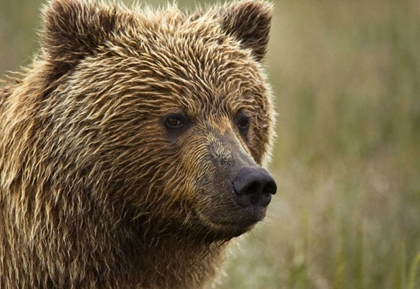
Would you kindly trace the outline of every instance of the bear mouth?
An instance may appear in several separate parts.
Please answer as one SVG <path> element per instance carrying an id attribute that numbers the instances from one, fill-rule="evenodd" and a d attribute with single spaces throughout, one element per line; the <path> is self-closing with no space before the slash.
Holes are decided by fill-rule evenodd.
<path id="1" fill-rule="evenodd" d="M 266 207 L 257 206 L 253 206 L 245 209 L 241 208 L 240 209 L 236 208 L 228 213 L 214 212 L 210 214 L 206 214 L 202 212 L 196 212 L 199 219 L 212 231 L 223 236 L 230 237 L 228 238 L 236 237 L 252 229 L 256 224 L 264 219 L 266 212 Z"/>

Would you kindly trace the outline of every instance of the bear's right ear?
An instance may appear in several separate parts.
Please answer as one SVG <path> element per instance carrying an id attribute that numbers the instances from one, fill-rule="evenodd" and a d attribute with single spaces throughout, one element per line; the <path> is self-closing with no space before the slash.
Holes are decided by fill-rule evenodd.
<path id="1" fill-rule="evenodd" d="M 116 20 L 116 8 L 99 8 L 92 1 L 78 0 L 51 0 L 44 10 L 43 16 L 44 22 L 44 29 L 41 34 L 42 48 L 48 60 L 52 61 L 65 67 L 72 67 L 81 59 L 92 53 L 94 49 L 104 42 L 108 35 L 114 28 Z"/>
<path id="2" fill-rule="evenodd" d="M 223 11 L 222 9 L 222 28 L 227 34 L 236 38 L 241 44 L 243 48 L 250 49 L 254 57 L 257 61 L 261 61 L 266 53 L 271 24 L 273 5 L 263 0 L 242 0 L 242 1 L 232 3 Z"/>

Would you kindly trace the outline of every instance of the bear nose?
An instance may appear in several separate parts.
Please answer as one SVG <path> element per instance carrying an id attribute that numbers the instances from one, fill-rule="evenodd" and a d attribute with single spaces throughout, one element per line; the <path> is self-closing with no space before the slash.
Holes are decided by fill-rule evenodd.
<path id="1" fill-rule="evenodd" d="M 243 167 L 238 170 L 233 182 L 234 198 L 238 205 L 244 207 L 248 207 L 253 205 L 257 205 L 262 207 L 266 207 L 270 203 L 272 195 L 276 194 L 277 188 L 276 183 L 270 174 L 266 170 L 262 168 L 248 167 Z"/>

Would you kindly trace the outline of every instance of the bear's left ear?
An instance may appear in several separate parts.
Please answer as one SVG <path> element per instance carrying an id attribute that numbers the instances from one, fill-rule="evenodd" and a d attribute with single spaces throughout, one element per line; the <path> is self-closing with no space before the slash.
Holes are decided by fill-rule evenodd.
<path id="1" fill-rule="evenodd" d="M 267 2 L 260 0 L 245 0 L 236 2 L 227 7 L 222 13 L 222 29 L 229 35 L 233 36 L 240 41 L 243 47 L 251 50 L 253 55 L 257 61 L 261 61 L 266 54 L 271 24 L 273 5 Z"/>

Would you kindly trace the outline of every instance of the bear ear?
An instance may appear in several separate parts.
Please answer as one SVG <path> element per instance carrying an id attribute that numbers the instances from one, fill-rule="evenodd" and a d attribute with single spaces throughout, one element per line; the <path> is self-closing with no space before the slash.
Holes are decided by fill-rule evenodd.
<path id="1" fill-rule="evenodd" d="M 44 29 L 41 33 L 42 48 L 48 59 L 56 63 L 61 63 L 67 66 L 72 66 L 79 60 L 92 53 L 95 48 L 102 43 L 113 29 L 116 21 L 116 8 L 97 8 L 96 1 L 74 0 L 50 0 L 43 13 L 44 25 Z"/>
<path id="2" fill-rule="evenodd" d="M 222 29 L 229 35 L 231 35 L 240 41 L 243 47 L 251 50 L 256 60 L 261 61 L 266 54 L 271 24 L 273 5 L 267 2 L 259 0 L 245 0 L 234 3 L 227 7 L 222 16 Z"/>

